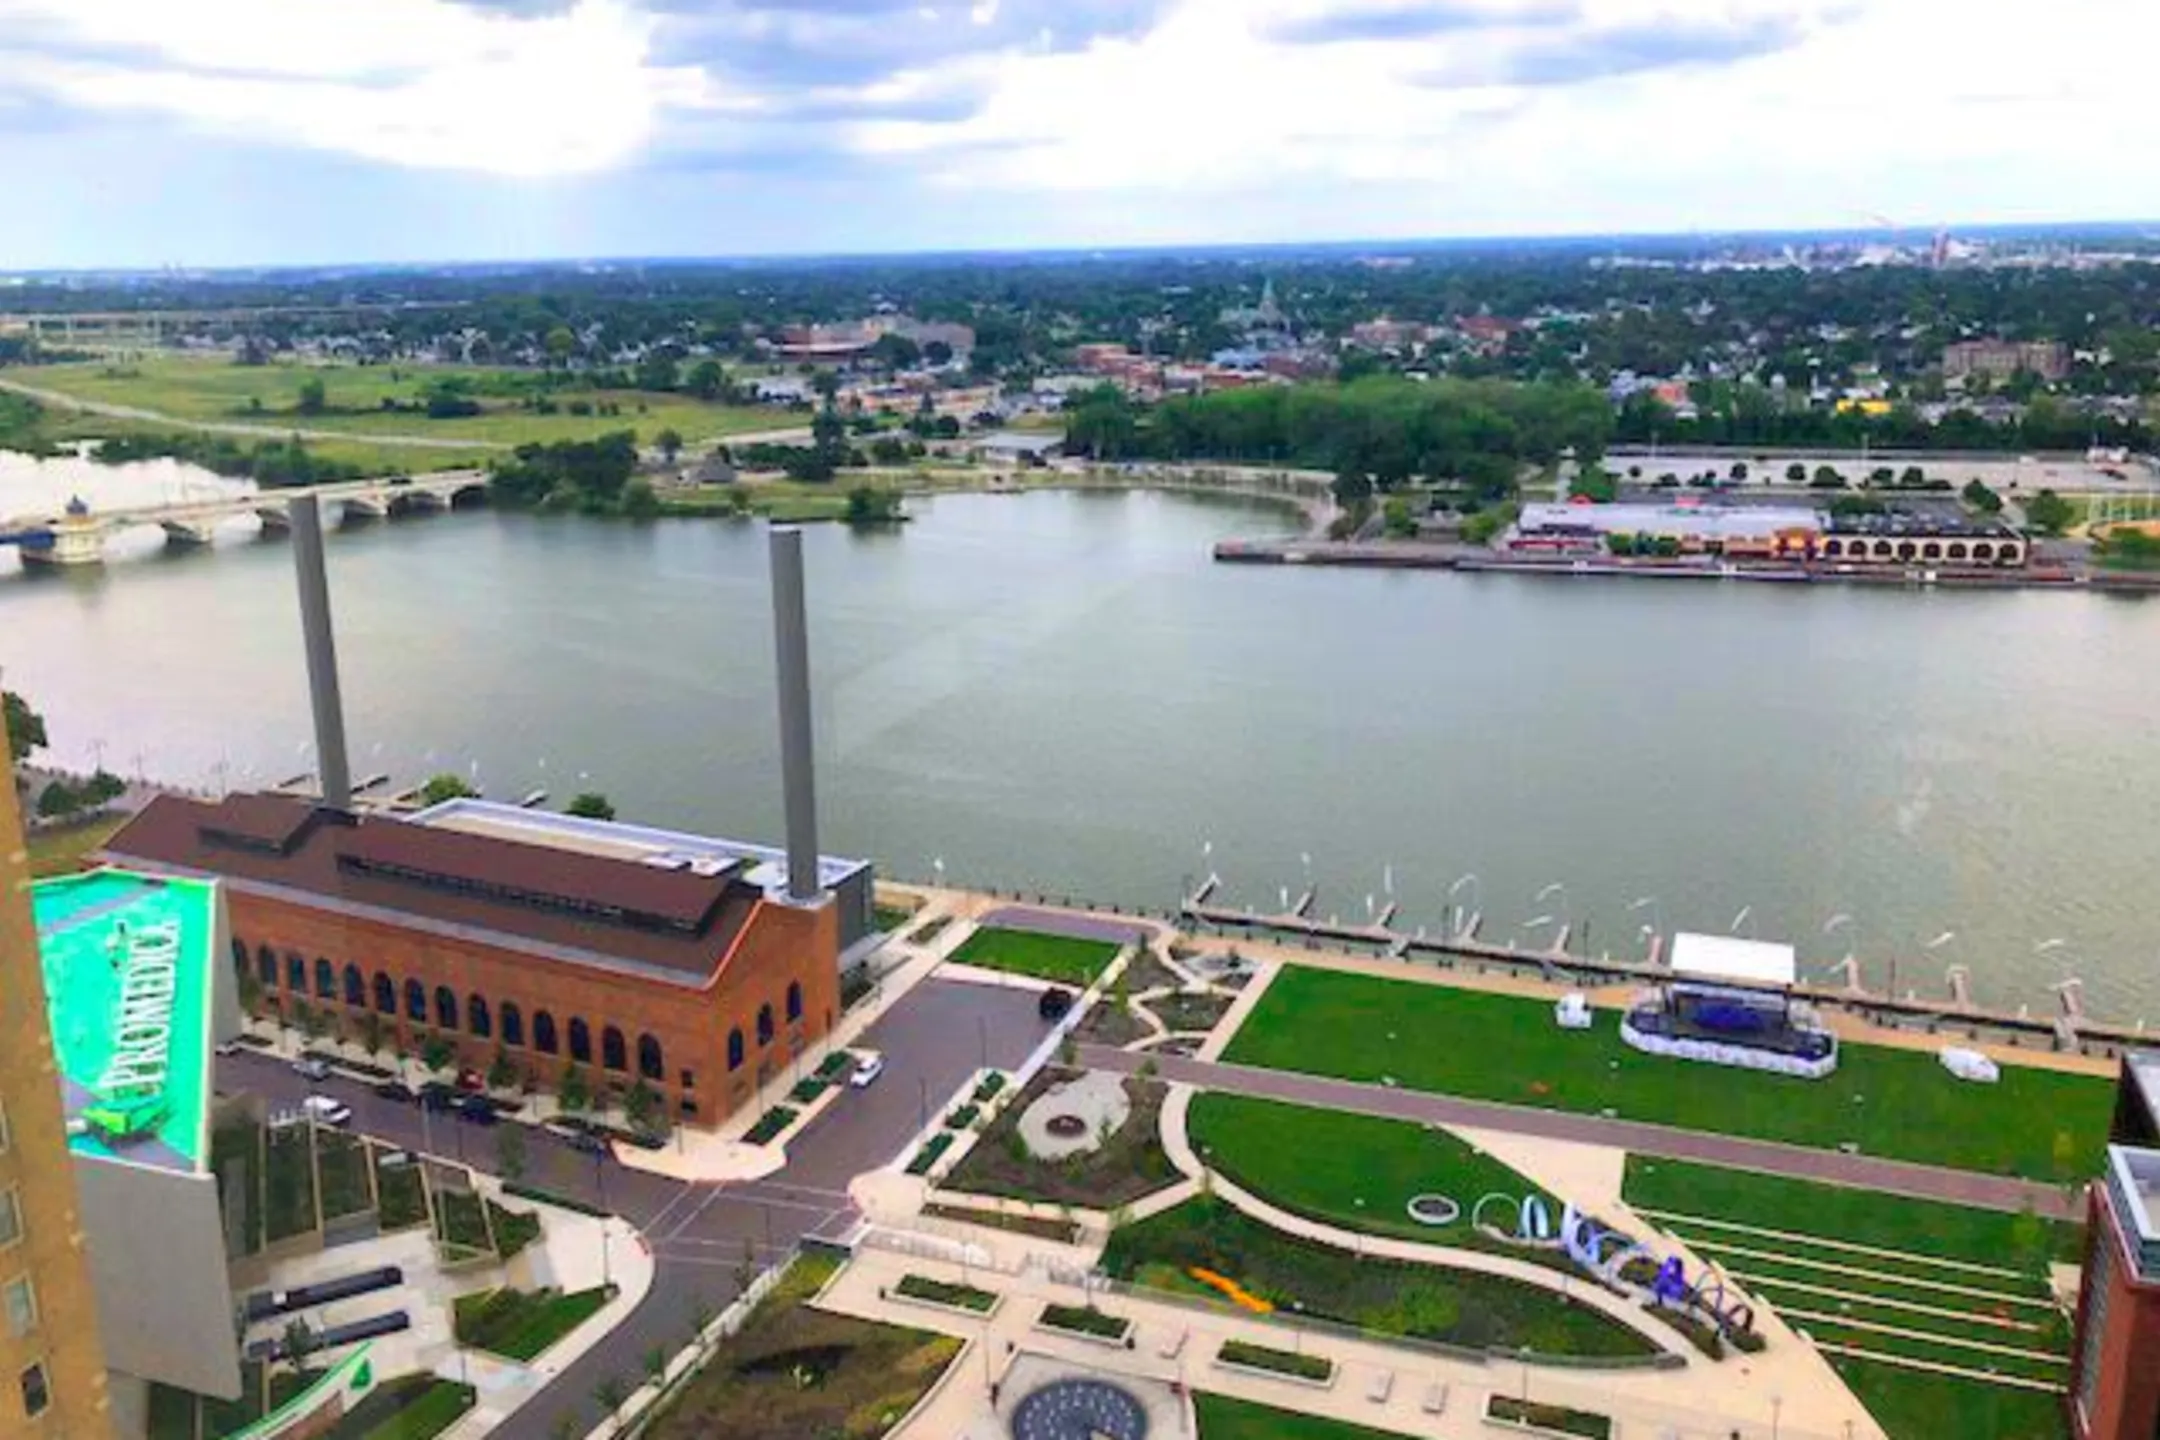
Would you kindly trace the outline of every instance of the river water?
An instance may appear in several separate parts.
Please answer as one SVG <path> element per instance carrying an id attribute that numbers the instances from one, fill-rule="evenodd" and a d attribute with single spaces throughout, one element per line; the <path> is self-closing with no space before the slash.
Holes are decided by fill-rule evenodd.
<path id="1" fill-rule="evenodd" d="M 1564 920 L 1594 948 L 1631 952 L 1641 927 L 1727 929 L 1795 942 L 1815 974 L 1855 943 L 1879 986 L 1896 952 L 1901 986 L 1937 989 L 1947 964 L 1969 964 L 1984 999 L 2048 1006 L 2047 984 L 2076 972 L 2095 1012 L 2125 1018 L 2160 1009 L 2150 889 L 2160 782 L 2149 739 L 2160 704 L 2160 603 L 2080 596 L 1543 579 L 1212 565 L 1213 540 L 1288 529 L 1283 512 L 1167 495 L 1076 493 L 919 499 L 904 534 L 808 529 L 824 848 L 873 857 L 892 874 L 1030 889 L 1166 907 L 1193 876 L 1219 870 L 1226 899 L 1271 906 L 1315 881 L 1318 913 L 1360 917 L 1393 893 L 1407 926 L 1438 925 L 1449 893 L 1484 914 L 1487 938 L 1545 942 Z M 600 788 L 631 818 L 777 841 L 781 822 L 763 527 L 706 521 L 641 526 L 480 513 L 391 522 L 331 536 L 331 570 L 356 771 L 470 771 L 497 797 Z M 307 769 L 308 716 L 288 549 L 241 524 L 208 553 L 164 554 L 149 531 L 100 573 L 0 574 L 0 668 L 46 712 L 58 760 L 192 782 L 262 783 Z"/>

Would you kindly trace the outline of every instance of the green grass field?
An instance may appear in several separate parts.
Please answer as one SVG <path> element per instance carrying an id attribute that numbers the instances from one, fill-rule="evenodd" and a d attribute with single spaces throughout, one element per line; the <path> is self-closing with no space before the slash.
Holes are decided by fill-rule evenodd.
<path id="1" fill-rule="evenodd" d="M 1337 1420 L 1284 1411 L 1225 1396 L 1196 1392 L 1193 1397 L 1199 1424 L 1200 1440 L 1400 1440 L 1399 1432 L 1382 1431 Z"/>
<path id="2" fill-rule="evenodd" d="M 1471 1213 L 1479 1198 L 1497 1192 L 1517 1198 L 1542 1193 L 1533 1182 L 1449 1132 L 1413 1123 L 1205 1092 L 1194 1099 L 1189 1116 L 1193 1144 L 1211 1168 L 1242 1187 L 1294 1213 L 1353 1229 L 1429 1243 L 1496 1249 L 1530 1259 L 1526 1252 L 1490 1245 L 1470 1227 Z M 1426 1226 L 1410 1219 L 1405 1206 L 1412 1197 L 1429 1193 L 1447 1195 L 1461 1206 L 1461 1218 L 1447 1227 Z"/>
<path id="3" fill-rule="evenodd" d="M 1843 1379 L 1893 1440 L 1940 1440 L 1947 1436 L 1987 1437 L 1991 1440 L 2063 1440 L 2067 1435 L 2058 1397 L 2038 1392 L 1975 1385 L 1951 1378 L 1866 1361 L 1840 1360 L 1834 1362 Z"/>
<path id="4" fill-rule="evenodd" d="M 430 1440 L 454 1424 L 475 1404 L 476 1393 L 471 1387 L 425 1375 L 402 1377 L 377 1388 L 328 1432 L 328 1440 Z"/>
<path id="5" fill-rule="evenodd" d="M 27 849 L 33 879 L 43 879 L 69 874 L 88 867 L 90 853 L 102 848 L 133 816 L 122 814 L 97 819 L 87 823 L 35 831 L 28 836 Z"/>
<path id="6" fill-rule="evenodd" d="M 476 441 L 506 447 L 526 442 L 588 438 L 626 427 L 648 440 L 663 429 L 674 428 L 688 443 L 806 423 L 802 417 L 767 408 L 712 405 L 681 394 L 564 390 L 553 393 L 559 412 L 541 415 L 521 408 L 513 392 L 535 379 L 530 373 L 455 366 L 367 366 L 282 363 L 246 368 L 224 359 L 158 357 L 118 364 L 83 362 L 12 369 L 11 380 L 88 401 L 151 411 L 178 420 L 334 431 L 360 438 L 413 436 Z M 415 401 L 427 386 L 446 379 L 467 380 L 485 412 L 476 416 L 436 420 L 419 413 L 384 411 L 383 400 Z M 327 394 L 324 414 L 300 414 L 299 389 L 310 379 L 322 380 Z M 574 415 L 567 412 L 574 402 L 617 403 L 618 415 Z M 449 451 L 469 463 L 487 451 Z M 84 417 L 76 425 L 103 426 L 102 417 Z"/>
<path id="7" fill-rule="evenodd" d="M 969 937 L 950 957 L 953 962 L 1024 975 L 1085 989 L 1099 976 L 1121 949 L 1116 943 L 985 926 Z"/>
<path id="8" fill-rule="evenodd" d="M 1288 965 L 1279 973 L 1228 1049 L 1227 1061 L 1376 1083 L 1387 1077 L 1407 1088 L 1589 1114 L 1612 1108 L 1623 1118 L 1823 1148 L 1855 1141 L 1863 1154 L 2056 1181 L 2097 1173 L 2112 1103 L 2112 1086 L 2103 1079 L 2006 1066 L 2000 1084 L 1981 1086 L 1957 1081 L 1926 1051 L 1847 1044 L 1837 1073 L 1819 1082 L 1722 1069 L 1640 1054 L 1620 1041 L 1615 1015 L 1602 1011 L 1592 1032 L 1561 1031 L 1544 1001 Z"/>
<path id="9" fill-rule="evenodd" d="M 604 1286 L 566 1294 L 551 1291 L 523 1292 L 505 1288 L 457 1298 L 455 1305 L 455 1331 L 460 1343 L 520 1361 L 531 1361 L 603 1307 L 613 1292 Z"/>

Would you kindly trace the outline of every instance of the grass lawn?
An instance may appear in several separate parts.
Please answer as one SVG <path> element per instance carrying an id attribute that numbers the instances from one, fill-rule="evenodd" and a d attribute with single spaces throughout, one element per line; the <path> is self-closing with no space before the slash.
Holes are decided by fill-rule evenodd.
<path id="1" fill-rule="evenodd" d="M 1398 1432 L 1382 1431 L 1329 1418 L 1284 1411 L 1225 1396 L 1196 1392 L 1193 1397 L 1198 1419 L 1200 1440 L 1401 1440 Z"/>
<path id="2" fill-rule="evenodd" d="M 425 1223 L 428 1218 L 428 1207 L 419 1166 L 410 1162 L 400 1165 L 384 1165 L 379 1150 L 376 1156 L 376 1180 L 378 1188 L 380 1228 L 387 1232 Z"/>
<path id="3" fill-rule="evenodd" d="M 33 879 L 39 879 L 70 874 L 89 867 L 89 853 L 103 847 L 131 816 L 116 815 L 54 829 L 42 829 L 30 832 L 27 838 L 27 850 Z"/>
<path id="4" fill-rule="evenodd" d="M 273 1242 L 315 1229 L 316 1221 L 313 1167 L 308 1124 L 297 1124 L 271 1130 L 267 1135 L 266 1236 Z"/>
<path id="5" fill-rule="evenodd" d="M 2052 1180 L 2097 1173 L 2112 1105 L 2112 1084 L 2097 1078 L 2006 1065 L 1999 1085 L 1978 1086 L 1955 1080 L 1928 1051 L 1847 1044 L 1837 1073 L 1819 1082 L 1723 1068 L 1712 1077 L 1702 1065 L 1640 1054 L 1621 1043 L 1615 1015 L 1601 1011 L 1593 1032 L 1561 1031 L 1544 1001 L 1293 966 L 1283 967 L 1228 1049 L 1227 1061 L 1376 1082 L 1387 1076 L 1407 1088 L 1591 1114 L 1610 1107 L 1626 1118 L 1828 1149 L 1852 1140 L 1867 1154 L 1974 1170 Z"/>
<path id="6" fill-rule="evenodd" d="M 645 1430 L 646 1440 L 774 1440 L 778 1437 L 815 1437 L 819 1440 L 874 1440 L 887 1434 L 946 1370 L 960 1349 L 959 1340 L 909 1328 L 876 1324 L 813 1310 L 806 1303 L 832 1275 L 837 1263 L 824 1257 L 799 1257 L 738 1334 L 721 1346 L 670 1407 Z"/>
<path id="7" fill-rule="evenodd" d="M 1028 1153 L 1018 1131 L 1018 1119 L 1048 1088 L 1073 1078 L 1074 1072 L 1047 1065 L 1023 1092 L 1006 1105 L 946 1179 L 946 1187 L 976 1194 L 1103 1209 L 1130 1202 L 1172 1184 L 1179 1176 L 1160 1143 L 1158 1114 L 1168 1090 L 1161 1083 L 1130 1077 L 1123 1082 L 1133 1107 L 1125 1124 L 1099 1149 L 1058 1160 L 1039 1159 Z"/>
<path id="8" fill-rule="evenodd" d="M 460 1343 L 520 1361 L 532 1360 L 604 1306 L 612 1296 L 612 1287 L 597 1287 L 567 1294 L 555 1291 L 524 1292 L 506 1288 L 458 1297 L 455 1303 L 455 1333 Z"/>
<path id="9" fill-rule="evenodd" d="M 323 1210 L 326 1221 L 373 1209 L 374 1201 L 367 1173 L 369 1164 L 367 1145 L 361 1138 L 343 1131 L 325 1130 L 318 1133 L 317 1160 Z"/>
<path id="10" fill-rule="evenodd" d="M 1531 1348 L 1544 1354 L 1607 1358 L 1636 1357 L 1656 1353 L 1650 1341 L 1608 1317 L 1540 1286 L 1480 1273 L 1358 1256 L 1278 1232 L 1219 1201 L 1200 1197 L 1114 1232 L 1100 1267 L 1115 1278 L 1194 1294 L 1186 1269 L 1199 1266 L 1223 1275 L 1285 1312 L 1301 1306 L 1304 1313 L 1384 1334 L 1405 1335 L 1471 1347 Z"/>
<path id="11" fill-rule="evenodd" d="M 976 931 L 948 957 L 954 962 L 995 970 L 1026 975 L 1083 989 L 1101 974 L 1121 948 L 1116 943 L 985 926 Z"/>
<path id="12" fill-rule="evenodd" d="M 2063 1440 L 2067 1435 L 2057 1394 L 1988 1385 L 1872 1362 L 1834 1356 L 1833 1366 L 1892 1440 L 1936 1440 L 1945 1436 L 1986 1436 L 1993 1440 Z"/>
<path id="13" fill-rule="evenodd" d="M 1488 1243 L 1469 1224 L 1479 1199 L 1495 1191 L 1518 1199 L 1543 1192 L 1530 1180 L 1452 1134 L 1411 1122 L 1364 1116 L 1210 1092 L 1196 1096 L 1190 1110 L 1190 1135 L 1199 1154 L 1221 1176 L 1292 1212 L 1355 1229 L 1430 1243 L 1466 1246 L 1535 1259 L 1536 1252 Z M 1461 1207 L 1461 1217 L 1449 1227 L 1426 1226 L 1410 1219 L 1405 1206 L 1412 1197 L 1429 1192 L 1449 1196 Z"/>
<path id="14" fill-rule="evenodd" d="M 453 1424 L 476 1402 L 474 1389 L 424 1373 L 390 1379 L 371 1392 L 327 1433 L 326 1440 L 429 1440 Z"/>

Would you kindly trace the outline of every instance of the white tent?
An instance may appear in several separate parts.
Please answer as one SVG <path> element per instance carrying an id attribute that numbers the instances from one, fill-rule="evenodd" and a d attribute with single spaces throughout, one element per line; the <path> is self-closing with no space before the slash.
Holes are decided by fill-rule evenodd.
<path id="1" fill-rule="evenodd" d="M 1676 976 L 1711 982 L 1735 982 L 1765 985 L 1792 986 L 1798 976 L 1793 946 L 1722 936 L 1683 932 L 1675 935 L 1670 951 L 1670 965 Z"/>

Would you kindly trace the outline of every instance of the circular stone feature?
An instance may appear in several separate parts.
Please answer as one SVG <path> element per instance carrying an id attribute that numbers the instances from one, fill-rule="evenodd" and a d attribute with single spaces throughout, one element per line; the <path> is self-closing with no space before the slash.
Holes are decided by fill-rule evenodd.
<path id="1" fill-rule="evenodd" d="M 1088 1134 L 1086 1122 L 1078 1116 L 1069 1114 L 1058 1114 L 1050 1117 L 1045 1123 L 1045 1129 L 1050 1135 L 1063 1139 L 1079 1138 Z"/>
<path id="2" fill-rule="evenodd" d="M 1436 1194 L 1422 1194 L 1411 1198 L 1406 1207 L 1410 1217 L 1419 1223 L 1440 1228 L 1455 1223 L 1462 1214 L 1459 1203 L 1447 1196 Z"/>
<path id="3" fill-rule="evenodd" d="M 1047 1089 L 1022 1112 L 1016 1125 L 1031 1156 L 1044 1160 L 1056 1160 L 1098 1149 L 1105 1136 L 1115 1134 L 1129 1119 L 1132 1105 L 1120 1075 L 1090 1071 Z M 1078 1130 L 1070 1130 L 1064 1122 L 1078 1121 Z"/>
<path id="4" fill-rule="evenodd" d="M 1145 1440 L 1149 1426 L 1145 1409 L 1134 1396 L 1119 1386 L 1095 1379 L 1071 1379 L 1050 1383 L 1025 1396 L 1013 1412 L 1009 1427 L 1014 1440 Z"/>

